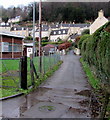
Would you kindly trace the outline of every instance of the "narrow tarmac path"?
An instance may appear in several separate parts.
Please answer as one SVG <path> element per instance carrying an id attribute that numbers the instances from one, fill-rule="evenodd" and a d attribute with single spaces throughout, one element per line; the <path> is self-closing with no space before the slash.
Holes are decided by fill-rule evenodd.
<path id="1" fill-rule="evenodd" d="M 90 98 L 91 89 L 87 81 L 87 79 L 83 70 L 82 69 L 81 64 L 79 61 L 80 57 L 73 54 L 73 51 L 71 51 L 67 54 L 69 55 L 62 56 L 62 60 L 64 61 L 59 70 L 55 72 L 53 76 L 49 78 L 49 79 L 39 86 L 38 90 L 35 91 L 28 95 L 24 97 L 24 96 L 16 98 L 12 99 L 14 100 L 9 100 L 3 101 L 3 115 L 4 117 L 19 118 L 90 118 L 90 108 L 89 104 Z"/>

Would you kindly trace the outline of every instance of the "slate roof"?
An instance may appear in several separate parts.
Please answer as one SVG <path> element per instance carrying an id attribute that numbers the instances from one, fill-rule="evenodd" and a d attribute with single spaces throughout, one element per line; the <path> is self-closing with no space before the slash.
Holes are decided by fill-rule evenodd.
<path id="1" fill-rule="evenodd" d="M 61 24 L 62 27 L 73 27 L 75 25 L 73 24 Z"/>
<path id="2" fill-rule="evenodd" d="M 55 46 L 50 44 L 48 44 L 43 47 L 45 48 L 55 48 Z"/>
<path id="3" fill-rule="evenodd" d="M 78 34 L 74 34 L 70 36 L 70 39 L 74 39 L 79 36 Z"/>
<path id="4" fill-rule="evenodd" d="M 47 26 L 43 27 L 42 26 L 42 31 L 48 31 L 49 29 L 49 27 Z M 39 32 L 39 28 L 38 29 L 37 27 L 36 32 Z"/>
<path id="5" fill-rule="evenodd" d="M 78 27 L 82 28 L 85 27 L 89 27 L 91 25 L 89 24 L 73 24 L 73 27 Z"/>
<path id="6" fill-rule="evenodd" d="M 55 25 L 50 25 L 50 27 L 54 29 L 55 28 L 60 28 L 61 24 L 53 24 Z"/>
<path id="7" fill-rule="evenodd" d="M 8 36 L 20 38 L 26 38 L 23 36 L 17 35 L 10 32 L 0 32 L 0 35 L 4 36 Z"/>
<path id="8" fill-rule="evenodd" d="M 88 27 L 91 25 L 89 24 L 61 24 L 62 27 L 78 27 L 82 28 L 87 26 Z"/>
<path id="9" fill-rule="evenodd" d="M 68 34 L 68 30 L 70 29 L 61 29 L 59 30 L 52 30 L 50 35 L 57 35 Z"/>

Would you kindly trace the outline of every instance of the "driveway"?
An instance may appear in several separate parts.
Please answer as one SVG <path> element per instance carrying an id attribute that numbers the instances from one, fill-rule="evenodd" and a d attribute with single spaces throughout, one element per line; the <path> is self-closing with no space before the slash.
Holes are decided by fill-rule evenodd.
<path id="1" fill-rule="evenodd" d="M 3 107 L 2 105 L 3 111 L 3 117 L 20 118 L 90 118 L 90 108 L 89 104 L 90 100 L 91 89 L 87 81 L 87 79 L 83 70 L 82 69 L 81 64 L 79 61 L 80 57 L 73 54 L 73 51 L 71 51 L 67 54 L 69 55 L 62 56 L 63 63 L 58 71 L 55 72 L 53 76 L 49 78 L 49 79 L 39 86 L 39 88 L 33 92 L 28 95 L 24 97 L 24 96 L 4 101 L 3 102 Z M 10 108 L 7 110 L 8 106 Z"/>

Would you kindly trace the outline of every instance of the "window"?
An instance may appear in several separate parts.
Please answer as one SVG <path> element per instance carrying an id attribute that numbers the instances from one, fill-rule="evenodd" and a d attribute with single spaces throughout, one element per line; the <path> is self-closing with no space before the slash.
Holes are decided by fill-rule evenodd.
<path id="1" fill-rule="evenodd" d="M 64 31 L 63 29 L 63 33 L 66 33 L 65 29 Z"/>
<path id="2" fill-rule="evenodd" d="M 22 50 L 22 45 L 20 44 L 14 44 L 13 49 L 14 47 L 14 52 L 21 52 Z"/>
<path id="3" fill-rule="evenodd" d="M 61 34 L 61 31 L 59 31 L 59 34 Z"/>
<path id="4" fill-rule="evenodd" d="M 57 32 L 54 32 L 54 36 L 56 33 Z"/>
<path id="5" fill-rule="evenodd" d="M 9 52 L 9 43 L 7 42 L 1 42 L 0 47 L 1 48 L 0 51 L 5 52 Z"/>
<path id="6" fill-rule="evenodd" d="M 13 44 L 9 43 L 9 52 L 12 52 L 12 45 Z"/>
<path id="7" fill-rule="evenodd" d="M 14 28 L 14 31 L 16 31 L 16 28 Z"/>

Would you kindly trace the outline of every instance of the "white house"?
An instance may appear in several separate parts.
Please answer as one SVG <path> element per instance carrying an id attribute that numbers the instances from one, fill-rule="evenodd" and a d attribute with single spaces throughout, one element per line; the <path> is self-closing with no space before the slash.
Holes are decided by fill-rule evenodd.
<path id="1" fill-rule="evenodd" d="M 21 16 L 17 16 L 14 18 L 12 18 L 8 20 L 8 23 L 12 23 L 19 22 L 22 20 Z"/>
<path id="2" fill-rule="evenodd" d="M 98 14 L 98 18 L 91 24 L 90 29 L 90 34 L 93 34 L 95 31 L 109 21 L 108 20 L 108 19 L 104 17 L 104 14 L 103 10 L 100 10 Z"/>
<path id="3" fill-rule="evenodd" d="M 0 22 L 0 31 L 6 32 L 10 32 L 11 26 L 11 24 L 10 23 L 6 23 L 2 22 L 1 24 Z"/>
<path id="4" fill-rule="evenodd" d="M 42 38 L 47 37 L 49 38 L 51 30 L 50 30 L 48 25 L 42 25 L 41 34 L 41 36 Z M 37 26 L 35 32 L 35 37 L 39 37 L 39 28 Z M 31 36 L 33 36 L 33 31 L 32 29 Z"/>
<path id="5" fill-rule="evenodd" d="M 25 37 L 29 36 L 29 31 L 27 27 L 12 27 L 10 31 L 15 34 L 25 36 Z"/>
<path id="6" fill-rule="evenodd" d="M 50 36 L 50 41 L 55 42 L 56 42 L 60 39 L 64 40 L 68 38 L 68 35 L 69 29 L 61 29 L 59 30 L 52 30 Z"/>

